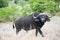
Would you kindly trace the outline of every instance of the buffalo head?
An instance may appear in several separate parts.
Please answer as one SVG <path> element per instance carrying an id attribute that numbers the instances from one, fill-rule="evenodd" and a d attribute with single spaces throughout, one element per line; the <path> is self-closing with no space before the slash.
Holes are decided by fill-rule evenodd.
<path id="1" fill-rule="evenodd" d="M 35 21 L 39 21 L 44 22 L 48 21 L 49 22 L 51 17 L 49 17 L 45 14 L 36 13 L 38 14 L 33 14 L 33 19 L 34 17 Z"/>

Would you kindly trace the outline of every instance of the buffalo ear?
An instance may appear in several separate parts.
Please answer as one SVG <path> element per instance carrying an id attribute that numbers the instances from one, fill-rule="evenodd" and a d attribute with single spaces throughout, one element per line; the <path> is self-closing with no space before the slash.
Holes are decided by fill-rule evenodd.
<path id="1" fill-rule="evenodd" d="M 35 21 L 39 21 L 39 19 L 35 19 Z"/>

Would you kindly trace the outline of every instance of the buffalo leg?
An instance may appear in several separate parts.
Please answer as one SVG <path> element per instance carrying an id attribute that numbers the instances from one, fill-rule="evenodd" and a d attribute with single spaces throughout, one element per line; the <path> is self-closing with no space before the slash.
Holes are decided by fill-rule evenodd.
<path id="1" fill-rule="evenodd" d="M 16 34 L 18 34 L 21 29 L 16 29 Z"/>
<path id="2" fill-rule="evenodd" d="M 42 36 L 43 38 L 44 36 L 41 30 L 40 29 L 39 27 L 38 30 L 39 32 Z"/>
<path id="3" fill-rule="evenodd" d="M 17 28 L 16 30 L 16 34 L 18 34 L 19 30 Z"/>
<path id="4" fill-rule="evenodd" d="M 38 33 L 38 29 L 36 29 L 36 37 Z"/>

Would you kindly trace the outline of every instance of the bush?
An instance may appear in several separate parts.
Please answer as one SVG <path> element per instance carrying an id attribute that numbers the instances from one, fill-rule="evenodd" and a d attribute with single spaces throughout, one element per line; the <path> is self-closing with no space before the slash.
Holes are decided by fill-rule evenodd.
<path id="1" fill-rule="evenodd" d="M 51 11 L 49 10 L 54 11 L 55 9 L 55 8 L 57 5 L 54 1 L 50 0 L 29 0 L 30 6 L 32 10 L 36 12 L 37 11 L 42 12 L 47 11 Z"/>
<path id="2" fill-rule="evenodd" d="M 14 19 L 17 15 L 16 15 L 18 10 L 16 5 L 12 5 L 4 8 L 0 8 L 0 22 L 2 22 L 3 20 L 3 22 L 7 21 L 11 20 L 10 21 Z"/>
<path id="3" fill-rule="evenodd" d="M 19 3 L 18 3 L 21 8 L 20 11 L 20 15 L 24 15 L 29 14 L 32 12 L 30 5 L 27 1 L 23 0 L 19 0 Z"/>
<path id="4" fill-rule="evenodd" d="M 0 8 L 8 6 L 9 2 L 9 0 L 0 0 Z"/>
<path id="5" fill-rule="evenodd" d="M 24 8 L 23 6 L 21 10 L 21 15 L 31 14 L 32 11 L 28 3 L 26 6 L 25 4 Z"/>

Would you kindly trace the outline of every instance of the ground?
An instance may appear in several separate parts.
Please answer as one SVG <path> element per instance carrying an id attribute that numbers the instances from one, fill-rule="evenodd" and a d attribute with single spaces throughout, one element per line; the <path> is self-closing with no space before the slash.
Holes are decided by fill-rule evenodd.
<path id="1" fill-rule="evenodd" d="M 38 36 L 36 38 L 35 33 L 35 28 L 34 30 L 30 30 L 28 33 L 22 29 L 19 33 L 20 34 L 16 35 L 16 31 L 15 30 L 17 29 L 13 29 L 12 24 L 12 22 L 0 23 L 0 40 L 60 40 L 60 17 L 52 17 L 50 22 L 46 22 L 44 26 L 41 28 L 43 29 L 41 29 L 44 35 L 44 37 L 42 37 L 38 32 Z"/>

